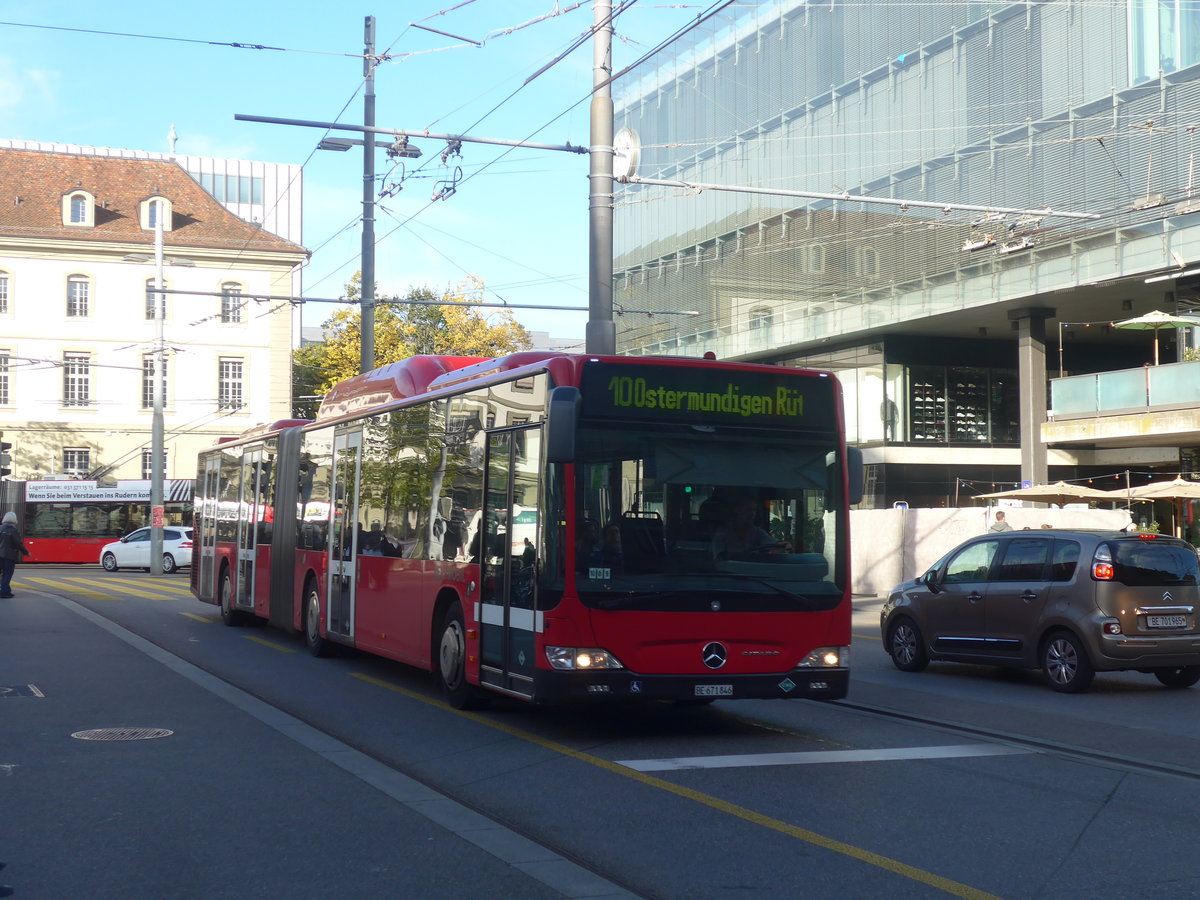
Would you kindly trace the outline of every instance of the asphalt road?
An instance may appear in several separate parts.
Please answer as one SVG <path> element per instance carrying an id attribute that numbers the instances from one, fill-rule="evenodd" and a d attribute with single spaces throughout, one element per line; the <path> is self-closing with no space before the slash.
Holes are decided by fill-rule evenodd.
<path id="1" fill-rule="evenodd" d="M 0 707 L 0 856 L 19 897 L 192 897 L 307 896 L 807 898 L 1165 898 L 1200 897 L 1196 812 L 1200 791 L 1200 690 L 1167 691 L 1145 674 L 1100 675 L 1089 694 L 1060 696 L 1042 687 L 1038 675 L 935 663 L 920 675 L 895 671 L 878 641 L 877 603 L 857 603 L 850 697 L 843 704 L 794 701 L 718 702 L 708 707 L 643 706 L 536 709 L 502 699 L 480 714 L 454 711 L 442 703 L 431 675 L 353 652 L 322 660 L 310 658 L 300 637 L 257 626 L 225 628 L 215 609 L 191 598 L 184 575 L 159 577 L 91 568 L 19 568 L 16 598 L 0 608 L 0 688 L 11 687 Z M 88 742 L 70 737 L 83 728 L 158 727 L 172 735 L 136 741 Z"/>

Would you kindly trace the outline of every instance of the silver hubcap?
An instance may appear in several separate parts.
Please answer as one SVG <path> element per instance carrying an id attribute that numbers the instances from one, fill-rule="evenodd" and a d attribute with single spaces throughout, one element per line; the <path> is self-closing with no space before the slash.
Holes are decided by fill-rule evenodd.
<path id="1" fill-rule="evenodd" d="M 1064 685 L 1070 683 L 1075 677 L 1078 667 L 1078 658 L 1073 645 L 1065 640 L 1059 639 L 1051 642 L 1047 650 L 1046 659 L 1046 671 L 1050 678 L 1056 683 Z"/>
<path id="2" fill-rule="evenodd" d="M 306 619 L 308 636 L 310 641 L 315 641 L 319 636 L 319 601 L 315 592 L 310 594 L 307 606 L 307 615 Z"/>
<path id="3" fill-rule="evenodd" d="M 461 680 L 464 655 L 464 642 L 462 633 L 458 621 L 447 624 L 442 636 L 439 655 L 440 663 L 440 669 L 443 680 L 449 687 L 454 688 Z"/>
<path id="4" fill-rule="evenodd" d="M 916 655 L 916 641 L 912 628 L 903 623 L 894 630 L 892 640 L 892 651 L 895 658 L 904 664 L 912 663 Z"/>

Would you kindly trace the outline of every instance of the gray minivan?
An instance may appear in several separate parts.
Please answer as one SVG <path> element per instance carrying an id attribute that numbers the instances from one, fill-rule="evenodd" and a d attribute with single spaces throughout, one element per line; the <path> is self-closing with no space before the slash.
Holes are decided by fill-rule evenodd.
<path id="1" fill-rule="evenodd" d="M 893 589 L 880 614 L 884 648 L 901 671 L 918 672 L 933 659 L 1041 669 L 1047 686 L 1061 692 L 1085 691 L 1097 671 L 1133 670 L 1154 674 L 1163 685 L 1174 688 L 1190 687 L 1200 681 L 1200 566 L 1195 548 L 1180 539 L 1155 534 L 1115 531 L 1043 530 L 990 533 L 968 540 L 945 555 L 924 574 Z"/>

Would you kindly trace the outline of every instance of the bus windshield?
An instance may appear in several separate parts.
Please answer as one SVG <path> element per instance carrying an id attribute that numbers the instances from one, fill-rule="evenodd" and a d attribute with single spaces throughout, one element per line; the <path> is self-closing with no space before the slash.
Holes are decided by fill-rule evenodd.
<path id="1" fill-rule="evenodd" d="M 580 429 L 575 468 L 575 581 L 582 603 L 603 608 L 622 606 L 659 609 L 829 609 L 842 600 L 843 588 L 837 555 L 839 519 L 834 513 L 841 490 L 841 469 L 829 463 L 837 457 L 835 439 L 799 438 L 791 432 L 679 425 L 646 425 Z"/>

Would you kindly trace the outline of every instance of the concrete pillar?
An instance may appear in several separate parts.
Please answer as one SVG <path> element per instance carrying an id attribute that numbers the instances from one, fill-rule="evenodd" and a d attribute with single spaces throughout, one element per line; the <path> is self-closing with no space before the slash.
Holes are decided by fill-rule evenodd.
<path id="1" fill-rule="evenodd" d="M 1055 316 L 1057 312 L 1051 308 L 1023 308 L 1008 311 L 1008 318 L 1016 323 L 1018 334 L 1018 375 L 1020 402 L 1019 424 L 1021 447 L 1021 480 L 1036 484 L 1048 483 L 1047 447 L 1041 440 L 1040 426 L 1045 421 L 1047 410 L 1047 379 L 1045 353 L 1046 333 L 1046 320 Z"/>

